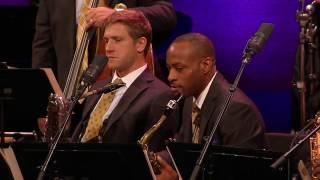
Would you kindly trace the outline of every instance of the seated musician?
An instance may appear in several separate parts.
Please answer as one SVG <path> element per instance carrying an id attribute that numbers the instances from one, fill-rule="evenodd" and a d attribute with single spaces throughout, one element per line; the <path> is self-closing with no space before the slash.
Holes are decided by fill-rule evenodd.
<path id="1" fill-rule="evenodd" d="M 100 81 L 93 85 L 92 89 L 98 88 L 102 87 L 111 82 L 115 83 L 122 82 L 126 84 L 112 93 L 89 96 L 85 103 L 82 119 L 75 131 L 72 138 L 73 142 L 97 142 L 98 139 L 105 143 L 137 143 L 137 141 L 150 126 L 154 124 L 162 113 L 164 109 L 160 107 L 152 109 L 150 108 L 157 104 L 154 100 L 156 96 L 170 92 L 168 86 L 155 77 L 147 68 L 146 60 L 146 56 L 151 40 L 152 33 L 150 23 L 141 12 L 133 10 L 125 10 L 112 13 L 105 22 L 105 29 L 104 36 L 106 55 L 108 58 L 107 66 L 115 71 L 112 77 L 105 81 Z"/>
<path id="2" fill-rule="evenodd" d="M 184 95 L 186 98 L 182 106 L 181 119 L 182 123 L 178 132 L 175 137 L 177 142 L 188 143 L 205 143 L 205 137 L 208 137 L 228 93 L 231 85 L 227 81 L 220 72 L 217 71 L 214 47 L 210 40 L 204 35 L 197 33 L 188 33 L 176 38 L 167 51 L 167 65 L 169 72 L 168 80 L 172 91 Z M 214 144 L 259 149 L 265 148 L 264 125 L 262 117 L 259 111 L 253 102 L 238 88 L 230 102 L 230 105 L 223 117 L 218 127 L 214 140 Z M 157 177 L 160 179 L 169 179 L 168 177 L 176 177 L 174 172 L 163 159 L 168 160 L 164 154 L 160 153 L 160 162 L 163 169 L 162 173 Z"/>
<path id="3" fill-rule="evenodd" d="M 94 26 L 95 27 L 101 27 L 109 15 L 115 11 L 113 8 L 120 2 L 126 4 L 129 9 L 134 9 L 142 12 L 150 20 L 153 31 L 153 44 L 157 43 L 159 46 L 161 41 L 167 38 L 172 29 L 175 27 L 176 21 L 175 12 L 171 0 L 141 0 L 137 1 L 127 0 L 118 1 L 98 0 L 98 8 L 87 8 L 89 1 L 87 0 L 74 0 L 70 1 L 60 0 L 40 0 L 35 27 L 35 32 L 32 50 L 32 67 L 37 68 L 41 68 L 48 67 L 52 68 L 58 81 L 60 86 L 64 88 L 69 85 L 66 83 L 68 74 L 70 70 L 74 54 L 76 49 L 80 44 L 80 35 L 84 28 L 83 25 L 87 28 Z M 89 44 L 88 64 L 94 57 L 95 47 L 95 42 Z"/>

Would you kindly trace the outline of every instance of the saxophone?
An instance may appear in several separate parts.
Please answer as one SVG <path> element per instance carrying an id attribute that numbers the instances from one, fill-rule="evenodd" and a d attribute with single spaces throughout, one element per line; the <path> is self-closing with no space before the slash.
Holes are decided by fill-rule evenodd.
<path id="1" fill-rule="evenodd" d="M 181 95 L 175 100 L 171 100 L 167 103 L 166 108 L 163 114 L 160 118 L 158 122 L 151 127 L 138 141 L 138 143 L 142 148 L 148 164 L 150 169 L 153 173 L 152 174 L 158 175 L 161 173 L 160 169 L 161 167 L 159 162 L 158 162 L 156 154 L 150 150 L 148 145 L 151 139 L 155 133 L 161 126 L 165 121 L 166 120 L 168 115 L 175 109 L 176 109 L 177 103 L 181 100 L 183 96 Z"/>
<path id="2" fill-rule="evenodd" d="M 315 167 L 320 165 L 320 133 L 318 130 L 310 139 L 310 156 L 312 172 L 312 179 L 314 180 L 318 180 L 318 178 L 313 174 Z M 320 124 L 320 110 L 315 116 L 315 121 L 314 119 L 315 126 L 319 126 Z"/>

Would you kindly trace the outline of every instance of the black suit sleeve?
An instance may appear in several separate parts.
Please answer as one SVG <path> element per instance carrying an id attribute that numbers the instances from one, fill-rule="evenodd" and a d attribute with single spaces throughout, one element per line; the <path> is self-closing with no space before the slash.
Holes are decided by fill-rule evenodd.
<path id="1" fill-rule="evenodd" d="M 56 59 L 52 41 L 50 24 L 49 19 L 48 8 L 48 4 L 47 0 L 41 0 L 40 3 L 36 20 L 36 30 L 33 42 L 32 55 L 32 67 L 34 68 L 45 67 L 49 67 L 53 68 L 56 67 Z"/>
<path id="2" fill-rule="evenodd" d="M 225 114 L 224 118 L 222 119 L 221 124 L 219 128 L 219 135 L 222 142 L 221 143 L 225 145 L 229 145 L 248 148 L 265 148 L 266 144 L 264 134 L 264 126 L 262 117 L 255 107 L 249 106 L 251 105 L 241 103 L 233 102 Z"/>
<path id="3" fill-rule="evenodd" d="M 176 17 L 175 13 L 171 0 L 139 0 L 138 3 L 139 7 L 133 8 L 142 11 L 144 14 L 149 20 L 151 24 L 153 29 L 153 33 L 156 35 L 159 33 L 164 33 L 169 31 L 175 26 L 176 22 Z"/>

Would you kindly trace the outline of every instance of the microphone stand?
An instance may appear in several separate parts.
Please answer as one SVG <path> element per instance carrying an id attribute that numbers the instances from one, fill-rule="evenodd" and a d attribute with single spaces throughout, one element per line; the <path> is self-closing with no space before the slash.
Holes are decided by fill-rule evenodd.
<path id="1" fill-rule="evenodd" d="M 217 128 L 221 121 L 224 114 L 229 106 L 232 96 L 233 98 L 234 93 L 237 89 L 238 83 L 244 70 L 246 65 L 250 62 L 251 58 L 254 54 L 255 53 L 249 50 L 248 52 L 245 52 L 243 58 L 241 66 L 239 71 L 234 82 L 230 88 L 229 89 L 229 93 L 223 105 L 215 123 L 213 129 L 212 129 L 208 138 L 204 146 L 193 170 L 191 175 L 190 180 L 196 180 L 198 176 L 199 172 L 203 165 L 204 161 L 208 154 L 208 150 L 213 140 L 213 138 L 217 129 Z"/>
<path id="2" fill-rule="evenodd" d="M 104 93 L 102 94 L 108 93 L 117 89 L 121 87 L 126 85 L 125 83 L 121 83 L 113 84 L 115 83 L 110 83 L 105 86 L 101 88 L 96 89 L 83 94 L 79 99 L 79 101 L 80 101 L 88 97 L 89 96 L 97 94 Z"/>
<path id="3" fill-rule="evenodd" d="M 65 118 L 62 126 L 58 132 L 55 136 L 50 147 L 48 154 L 45 160 L 45 161 L 41 167 L 41 169 L 38 175 L 37 180 L 43 180 L 44 177 L 49 163 L 56 148 L 57 144 L 61 138 L 62 135 L 70 119 L 72 112 L 73 109 L 77 103 L 81 96 L 85 90 L 87 86 L 85 85 L 81 85 L 74 97 L 71 98 L 71 103 L 69 108 L 67 112 L 67 116 Z"/>
<path id="4" fill-rule="evenodd" d="M 317 26 L 313 21 L 313 15 L 315 12 L 315 5 L 313 1 L 312 3 L 306 6 L 306 10 L 308 14 L 310 17 L 310 21 L 308 24 L 306 31 L 306 38 L 307 42 L 308 54 L 307 53 L 308 58 L 307 62 L 305 64 L 307 65 L 306 69 L 307 69 L 308 84 L 308 88 L 307 99 L 308 99 L 314 95 L 315 91 L 317 76 L 315 73 L 315 61 L 317 44 L 315 39 L 317 31 Z M 312 107 L 312 103 L 310 101 L 308 105 L 309 112 L 307 114 L 307 118 L 310 118 L 310 114 L 311 115 L 315 113 Z"/>
<path id="5" fill-rule="evenodd" d="M 305 123 L 306 119 L 306 94 L 305 75 L 305 53 L 306 33 L 306 27 L 310 20 L 310 18 L 309 14 L 304 11 L 304 1 L 302 1 L 301 4 L 301 10 L 297 12 L 297 17 L 296 17 L 299 22 L 300 27 L 299 42 L 299 55 L 300 53 L 299 60 L 299 78 L 297 82 L 296 83 L 296 89 L 297 87 L 299 93 L 300 107 L 300 126 L 303 127 Z"/>

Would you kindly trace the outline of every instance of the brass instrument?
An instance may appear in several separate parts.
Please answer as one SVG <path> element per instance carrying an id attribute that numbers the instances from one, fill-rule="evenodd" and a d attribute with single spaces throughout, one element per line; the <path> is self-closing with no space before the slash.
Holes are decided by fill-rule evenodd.
<path id="1" fill-rule="evenodd" d="M 312 172 L 314 172 L 314 168 L 318 165 L 319 167 L 320 163 L 320 132 L 316 132 L 310 139 L 310 157 L 312 168 Z M 315 117 L 315 122 L 314 120 L 315 126 L 319 126 L 320 124 L 320 112 L 318 112 Z M 312 179 L 317 180 L 319 179 L 312 174 Z"/>
<path id="2" fill-rule="evenodd" d="M 182 98 L 184 96 L 180 95 L 177 100 L 171 100 L 167 103 L 165 111 L 157 123 L 152 126 L 138 141 L 142 148 L 145 156 L 147 160 L 150 170 L 154 171 L 153 172 L 152 174 L 158 175 L 161 173 L 160 168 L 161 168 L 156 155 L 154 152 L 150 151 L 148 145 L 151 139 L 155 133 L 161 126 L 165 121 L 166 120 L 168 115 L 176 108 L 177 104 Z"/>

